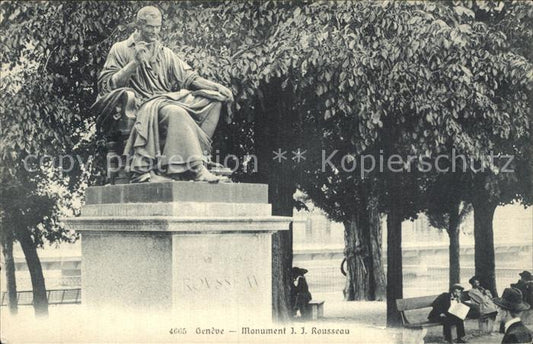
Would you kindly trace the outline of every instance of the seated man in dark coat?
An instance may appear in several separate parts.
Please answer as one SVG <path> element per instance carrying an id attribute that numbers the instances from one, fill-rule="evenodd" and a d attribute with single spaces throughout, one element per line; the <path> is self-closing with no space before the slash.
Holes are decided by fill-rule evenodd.
<path id="1" fill-rule="evenodd" d="M 503 293 L 502 297 L 493 299 L 493 302 L 502 310 L 498 311 L 501 315 L 501 324 L 503 328 L 504 335 L 502 343 L 533 343 L 533 338 L 531 332 L 522 322 L 520 318 L 521 312 L 529 309 L 530 305 L 526 303 L 522 300 L 522 295 L 519 289 L 513 288 L 506 288 Z"/>
<path id="2" fill-rule="evenodd" d="M 449 292 L 442 293 L 433 301 L 432 306 L 433 308 L 429 314 L 428 319 L 433 322 L 439 322 L 443 324 L 443 334 L 446 341 L 450 343 L 452 342 L 452 326 L 456 326 L 457 330 L 457 343 L 466 343 L 464 338 L 465 334 L 464 321 L 454 315 L 449 313 L 448 311 L 453 302 L 462 303 L 463 299 L 462 292 L 465 289 L 459 284 L 454 284 Z"/>
<path id="3" fill-rule="evenodd" d="M 293 296 L 293 315 L 295 316 L 299 309 L 302 319 L 309 319 L 311 316 L 311 310 L 309 304 L 312 298 L 312 296 L 309 290 L 308 285 L 304 276 L 309 270 L 299 268 L 297 267 L 293 267 L 292 272 L 294 284 L 294 287 L 292 292 Z"/>

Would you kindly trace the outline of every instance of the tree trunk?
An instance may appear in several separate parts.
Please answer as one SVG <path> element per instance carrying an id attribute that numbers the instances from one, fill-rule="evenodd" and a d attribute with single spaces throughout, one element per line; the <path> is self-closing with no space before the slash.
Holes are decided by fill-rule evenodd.
<path id="1" fill-rule="evenodd" d="M 388 168 L 385 173 L 386 192 L 387 226 L 387 280 L 386 285 L 387 311 L 387 316 L 386 321 L 387 327 L 402 327 L 401 315 L 397 308 L 396 303 L 396 299 L 403 299 L 403 278 L 402 245 L 402 224 L 404 212 L 404 201 L 402 198 L 403 193 L 408 192 L 408 188 L 402 188 L 402 179 L 406 176 L 405 173 L 395 173 Z M 392 154 L 397 154 L 397 150 L 395 144 L 403 133 L 400 133 L 397 126 L 389 119 L 384 120 L 383 130 L 388 133 L 387 137 L 384 141 L 384 158 L 389 159 Z"/>
<path id="2" fill-rule="evenodd" d="M 449 236 L 449 283 L 450 289 L 454 283 L 460 283 L 460 254 L 459 231 L 459 208 L 460 202 L 459 202 L 453 206 L 449 215 L 449 227 L 447 231 Z"/>
<path id="3" fill-rule="evenodd" d="M 379 211 L 377 201 L 375 198 L 371 198 L 367 207 L 368 215 L 369 236 L 370 244 L 369 242 L 370 262 L 370 286 L 371 300 L 383 300 L 386 296 L 386 283 L 382 257 L 382 231 Z"/>
<path id="4" fill-rule="evenodd" d="M 456 283 L 460 283 L 460 249 L 459 236 L 459 232 L 457 229 L 449 232 L 449 241 L 450 239 L 449 247 L 449 287 Z"/>
<path id="5" fill-rule="evenodd" d="M 402 218 L 399 213 L 397 205 L 393 204 L 387 218 L 387 327 L 398 327 L 402 325 L 401 318 L 396 306 L 396 299 L 403 299 L 403 281 L 402 258 L 402 227 L 401 229 Z"/>
<path id="6" fill-rule="evenodd" d="M 344 223 L 345 231 L 344 235 L 345 241 L 345 255 L 347 268 L 344 295 L 346 301 L 361 300 L 382 300 L 385 296 L 385 278 L 382 260 L 382 235 L 381 226 L 377 204 L 377 200 L 371 198 L 366 204 L 357 209 L 356 213 L 352 215 L 350 220 Z"/>
<path id="7" fill-rule="evenodd" d="M 347 270 L 346 281 L 344 292 L 345 301 L 362 300 L 368 300 L 370 296 L 369 269 L 367 264 L 368 258 L 367 242 L 364 238 L 364 231 L 362 227 L 361 214 L 352 214 L 350 221 L 344 222 L 345 230 L 344 236 L 345 240 L 345 254 Z"/>
<path id="8" fill-rule="evenodd" d="M 31 278 L 33 290 L 33 302 L 35 314 L 37 316 L 48 316 L 48 303 L 44 277 L 40 260 L 38 256 L 36 248 L 30 234 L 27 230 L 21 230 L 17 232 L 17 238 L 19 241 L 23 250 Z"/>
<path id="9" fill-rule="evenodd" d="M 356 266 L 355 253 L 352 252 L 355 245 L 355 238 L 356 224 L 352 221 L 344 221 L 344 261 L 346 264 L 345 277 L 345 286 L 343 292 L 345 301 L 351 301 L 355 300 L 356 286 L 355 288 L 354 284 L 357 278 L 356 275 Z M 341 268 L 342 270 L 342 263 Z"/>
<path id="10" fill-rule="evenodd" d="M 10 230 L 6 230 L 5 233 L 4 239 L 2 243 L 2 249 L 5 262 L 5 273 L 7 285 L 8 306 L 11 314 L 18 314 L 17 290 L 16 283 L 15 267 L 13 253 L 13 234 Z"/>
<path id="11" fill-rule="evenodd" d="M 289 119 L 295 117 L 286 114 L 287 109 L 285 103 L 279 93 L 280 86 L 272 85 L 265 90 L 265 99 L 258 100 L 256 120 L 254 126 L 255 150 L 257 155 L 258 169 L 255 182 L 267 183 L 269 188 L 269 201 L 272 205 L 272 214 L 280 216 L 292 216 L 294 204 L 293 195 L 295 191 L 294 175 L 287 161 L 279 162 L 272 160 L 272 152 L 287 146 L 287 140 L 291 140 L 292 136 L 287 133 L 291 126 Z M 292 225 L 288 231 L 278 232 L 272 236 L 272 290 L 273 320 L 277 322 L 284 322 L 290 319 L 290 292 L 292 285 Z"/>
<path id="12" fill-rule="evenodd" d="M 481 285 L 490 290 L 493 296 L 498 296 L 497 291 L 495 277 L 495 260 L 494 249 L 493 226 L 493 220 L 496 204 L 491 203 L 488 196 L 479 195 L 474 198 L 472 203 L 474 210 L 474 228 L 475 250 L 475 275 L 479 276 Z"/>
<path id="13" fill-rule="evenodd" d="M 290 293 L 292 282 L 292 259 L 293 255 L 292 246 L 292 221 L 288 231 L 281 231 L 272 235 L 272 279 L 273 301 L 273 313 L 274 321 L 279 322 L 285 322 L 289 320 L 291 312 Z M 269 197 L 273 206 L 273 215 L 288 216 L 292 216 L 292 195 L 294 191 L 290 192 L 290 207 L 287 203 L 287 192 L 283 198 L 280 194 Z M 277 189 L 273 185 L 269 185 L 269 190 Z M 272 194 L 276 192 L 268 192 Z"/>
<path id="14" fill-rule="evenodd" d="M 290 319 L 290 285 L 292 282 L 290 278 L 292 266 L 292 248 L 290 237 L 292 233 L 292 222 L 291 225 L 291 231 L 281 232 L 273 234 L 272 239 L 272 249 L 273 255 L 272 260 L 273 278 L 272 282 L 273 298 L 273 317 L 275 322 L 285 322 Z"/>
<path id="15" fill-rule="evenodd" d="M 288 230 L 275 233 L 272 237 L 272 260 L 273 278 L 272 282 L 273 294 L 273 312 L 274 320 L 278 322 L 284 322 L 290 320 L 291 311 L 290 292 L 292 285 L 292 260 L 293 256 L 292 243 L 292 222 Z M 291 178 L 287 176 L 288 167 L 282 164 L 281 165 L 269 166 L 268 171 L 269 203 L 272 203 L 272 214 L 278 216 L 285 216 L 292 217 L 294 204 L 293 195 L 295 191 L 295 185 Z M 269 153 L 273 150 L 269 148 Z M 267 159 L 271 161 L 271 157 L 265 159 Z"/>

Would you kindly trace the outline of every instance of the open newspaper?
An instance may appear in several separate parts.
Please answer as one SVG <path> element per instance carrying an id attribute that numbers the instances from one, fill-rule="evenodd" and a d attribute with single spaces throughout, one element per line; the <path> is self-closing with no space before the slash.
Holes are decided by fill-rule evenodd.
<path id="1" fill-rule="evenodd" d="M 454 302 L 453 301 L 448 311 L 449 313 L 463 320 L 465 319 L 470 309 L 468 306 L 462 303 Z"/>

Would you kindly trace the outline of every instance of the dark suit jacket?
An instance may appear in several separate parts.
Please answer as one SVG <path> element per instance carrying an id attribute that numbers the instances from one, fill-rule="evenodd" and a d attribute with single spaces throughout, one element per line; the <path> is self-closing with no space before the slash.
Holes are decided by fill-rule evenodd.
<path id="1" fill-rule="evenodd" d="M 295 302 L 297 306 L 304 306 L 308 304 L 312 298 L 312 296 L 309 290 L 305 277 L 301 276 L 297 278 L 297 284 L 295 287 Z"/>
<path id="2" fill-rule="evenodd" d="M 533 339 L 532 335 L 528 328 L 521 322 L 518 322 L 511 325 L 505 333 L 504 338 L 503 336 L 502 344 L 513 343 L 532 343 Z"/>
<path id="3" fill-rule="evenodd" d="M 428 316 L 428 320 L 436 322 L 440 319 L 439 315 L 442 313 L 446 314 L 446 313 L 450 306 L 450 293 L 445 292 L 440 295 L 433 301 L 432 305 L 432 309 Z"/>
<path id="4" fill-rule="evenodd" d="M 428 316 L 428 320 L 435 322 L 439 322 L 441 313 L 448 314 L 447 312 L 450 307 L 451 303 L 450 301 L 451 295 L 449 292 L 445 292 L 440 295 L 433 301 L 432 305 L 432 309 Z M 464 299 L 464 295 L 463 293 L 462 302 Z"/>

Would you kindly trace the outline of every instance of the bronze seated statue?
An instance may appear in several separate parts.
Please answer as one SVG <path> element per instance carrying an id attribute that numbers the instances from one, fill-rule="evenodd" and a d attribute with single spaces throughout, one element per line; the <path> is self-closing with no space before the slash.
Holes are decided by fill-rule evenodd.
<path id="1" fill-rule="evenodd" d="M 129 181 L 134 183 L 179 180 L 190 180 L 214 183 L 231 181 L 227 177 L 229 170 L 210 161 L 211 139 L 217 126 L 223 105 L 233 102 L 232 92 L 224 86 L 201 77 L 171 50 L 160 43 L 158 38 L 163 17 L 157 7 L 147 6 L 138 11 L 137 18 L 137 30 L 126 40 L 116 43 L 112 46 L 98 80 L 99 96 L 92 108 L 97 114 L 97 127 L 106 139 L 109 182 L 113 184 Z"/>
<path id="2" fill-rule="evenodd" d="M 105 101 L 98 100 L 92 107 L 98 114 L 96 121 L 96 127 L 100 134 L 105 140 L 105 144 L 107 152 L 106 157 L 106 166 L 107 178 L 106 182 L 112 184 L 122 184 L 132 182 L 144 182 L 132 178 L 128 168 L 128 159 L 132 158 L 124 153 L 129 138 L 136 122 L 136 110 L 137 104 L 134 90 L 126 88 L 122 88 L 114 91 L 110 95 L 112 99 Z M 206 156 L 206 166 L 210 172 L 217 176 L 226 177 L 221 178 L 217 181 L 228 182 L 227 177 L 230 176 L 232 171 L 222 165 L 212 161 Z M 193 180 L 193 176 L 189 176 L 185 173 L 181 180 Z M 156 181 L 167 181 L 158 177 Z M 178 178 L 172 178 L 178 180 Z"/>

